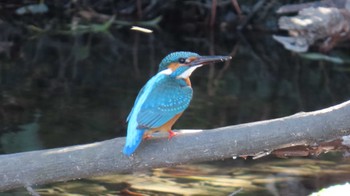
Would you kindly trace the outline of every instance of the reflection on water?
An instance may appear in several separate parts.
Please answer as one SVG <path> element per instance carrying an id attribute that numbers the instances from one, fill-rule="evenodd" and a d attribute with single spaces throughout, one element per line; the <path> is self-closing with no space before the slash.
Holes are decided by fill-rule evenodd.
<path id="1" fill-rule="evenodd" d="M 18 125 L 19 131 L 13 132 L 8 132 L 3 134 L 0 139 L 1 139 L 1 143 L 3 151 L 7 153 L 14 153 L 24 151 L 36 150 L 43 149 L 42 143 L 39 137 L 39 131 L 40 127 L 38 122 L 41 116 L 40 112 L 38 110 L 34 115 L 34 121 L 30 123 L 23 125 Z"/>
<path id="2" fill-rule="evenodd" d="M 9 153 L 93 142 L 125 135 L 125 121 L 138 91 L 156 70 L 158 62 L 169 52 L 180 50 L 190 50 L 201 54 L 234 55 L 233 60 L 228 64 L 204 67 L 193 74 L 194 98 L 191 105 L 174 127 L 179 128 L 203 129 L 273 118 L 292 114 L 301 111 L 308 111 L 318 109 L 338 103 L 349 98 L 350 80 L 348 71 L 339 71 L 343 65 L 335 65 L 330 63 L 306 60 L 285 50 L 271 39 L 271 35 L 254 34 L 245 36 L 229 32 L 204 33 L 198 37 L 182 34 L 171 35 L 158 32 L 150 35 L 122 30 L 111 29 L 109 33 L 74 34 L 70 35 L 43 33 L 21 41 L 14 39 L 6 40 L 11 47 L 0 50 L 0 86 L 1 90 L 0 119 L 0 153 Z M 331 184 L 348 181 L 349 165 L 346 161 L 339 161 L 337 157 L 330 156 L 320 159 L 265 159 L 256 161 L 230 160 L 180 166 L 136 173 L 132 175 L 117 175 L 50 185 L 35 189 L 43 195 L 58 195 L 67 193 L 86 195 L 104 195 L 140 193 L 144 194 L 195 195 L 227 195 L 243 187 L 239 195 L 304 195 Z M 12 33 L 18 36 L 17 28 L 11 28 Z M 23 193 L 21 189 L 7 193 Z"/>
<path id="3" fill-rule="evenodd" d="M 191 164 L 178 166 L 171 168 L 161 168 L 143 172 L 139 172 L 132 175 L 116 175 L 99 177 L 65 183 L 58 183 L 36 189 L 40 195 L 60 195 L 64 194 L 81 195 L 126 195 L 130 194 L 137 195 L 228 195 L 240 189 L 238 195 L 307 195 L 314 191 L 334 184 L 341 183 L 350 180 L 350 161 L 342 161 L 336 162 L 327 160 L 327 156 L 320 159 L 268 159 L 256 161 L 233 160 L 229 160 L 211 163 Z M 18 195 L 23 192 L 17 191 Z"/>

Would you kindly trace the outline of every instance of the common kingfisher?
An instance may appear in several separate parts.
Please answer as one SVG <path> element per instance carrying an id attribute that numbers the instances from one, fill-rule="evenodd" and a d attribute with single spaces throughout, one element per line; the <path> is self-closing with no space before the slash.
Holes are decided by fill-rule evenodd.
<path id="1" fill-rule="evenodd" d="M 129 156 L 134 152 L 141 142 L 143 138 L 149 138 L 153 132 L 160 131 L 167 131 L 169 134 L 168 138 L 170 139 L 176 134 L 171 129 L 173 125 L 179 118 L 185 109 L 189 106 L 193 93 L 189 77 L 195 69 L 206 64 L 220 62 L 231 59 L 231 56 L 201 56 L 196 53 L 180 51 L 171 53 L 164 58 L 159 65 L 158 73 L 149 80 L 140 91 L 134 103 L 134 105 L 127 119 L 128 124 L 126 142 L 123 151 L 123 153 Z"/>

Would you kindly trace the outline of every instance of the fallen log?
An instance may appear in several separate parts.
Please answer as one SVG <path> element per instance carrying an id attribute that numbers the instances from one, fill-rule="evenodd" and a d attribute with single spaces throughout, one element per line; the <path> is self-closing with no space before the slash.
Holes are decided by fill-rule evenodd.
<path id="1" fill-rule="evenodd" d="M 0 156 L 0 191 L 23 187 L 29 188 L 36 185 L 77 179 L 119 173 L 124 173 L 151 168 L 164 167 L 193 162 L 215 160 L 243 156 L 259 156 L 277 149 L 298 145 L 313 145 L 350 134 L 350 100 L 335 106 L 312 112 L 303 112 L 290 116 L 276 119 L 206 130 L 180 130 L 178 135 L 169 141 L 164 136 L 144 141 L 131 157 L 126 156 L 121 152 L 126 138 L 118 138 L 95 143 L 61 148 L 11 154 Z"/>
<path id="2" fill-rule="evenodd" d="M 317 43 L 321 43 L 319 47 L 321 51 L 325 52 L 329 51 L 339 44 L 350 39 L 350 11 L 347 9 L 341 9 L 330 7 L 331 8 L 323 7 L 319 7 L 315 8 L 311 7 L 312 8 L 306 8 L 299 11 L 298 15 L 290 17 L 282 16 L 279 20 L 279 28 L 283 30 L 287 30 L 290 36 L 281 36 L 273 35 L 274 39 L 282 44 L 286 49 L 297 52 L 304 52 L 308 51 L 309 47 L 314 45 Z"/>

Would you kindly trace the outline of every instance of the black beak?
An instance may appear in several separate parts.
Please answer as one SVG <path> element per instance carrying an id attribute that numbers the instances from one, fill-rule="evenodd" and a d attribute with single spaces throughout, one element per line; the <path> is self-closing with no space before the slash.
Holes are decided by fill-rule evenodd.
<path id="1" fill-rule="evenodd" d="M 189 62 L 189 66 L 193 66 L 202 65 L 213 63 L 222 62 L 232 59 L 232 57 L 230 56 L 201 56 L 199 57 L 195 60 L 190 63 Z"/>

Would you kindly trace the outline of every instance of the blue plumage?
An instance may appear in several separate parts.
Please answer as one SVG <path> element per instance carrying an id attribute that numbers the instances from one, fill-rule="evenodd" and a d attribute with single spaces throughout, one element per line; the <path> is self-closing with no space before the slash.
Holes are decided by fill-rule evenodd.
<path id="1" fill-rule="evenodd" d="M 126 142 L 123 151 L 123 153 L 129 156 L 133 153 L 140 144 L 146 131 L 151 130 L 156 130 L 173 120 L 168 126 L 170 126 L 177 120 L 176 116 L 180 115 L 189 105 L 193 93 L 188 78 L 195 69 L 203 64 L 210 62 L 215 62 L 229 57 L 204 57 L 205 60 L 201 60 L 202 57 L 195 53 L 191 52 L 174 52 L 165 57 L 160 63 L 158 73 L 150 79 L 140 91 L 136 99 L 133 107 L 127 119 L 128 123 Z"/>
<path id="2" fill-rule="evenodd" d="M 183 81 L 167 75 L 162 75 L 158 83 L 154 85 L 152 90 L 143 104 L 137 116 L 138 126 L 148 128 L 148 129 L 160 127 L 161 126 L 173 118 L 177 114 L 181 113 L 188 107 L 190 102 L 192 98 L 192 88 L 186 85 Z"/>
<path id="3" fill-rule="evenodd" d="M 140 92 L 134 104 L 134 106 L 128 118 L 128 126 L 126 143 L 123 152 L 127 155 L 131 155 L 141 142 L 144 132 L 149 129 L 156 128 L 161 126 L 170 120 L 176 115 L 184 111 L 188 106 L 192 98 L 192 88 L 182 81 L 184 80 L 179 80 L 171 75 L 166 75 L 160 72 L 149 80 Z"/>
<path id="4" fill-rule="evenodd" d="M 159 72 L 160 72 L 167 69 L 170 63 L 178 62 L 179 58 L 186 58 L 184 59 L 191 57 L 196 57 L 200 56 L 196 53 L 184 51 L 180 51 L 178 52 L 174 52 L 169 54 L 165 57 L 162 60 L 159 65 L 158 73 Z"/>

